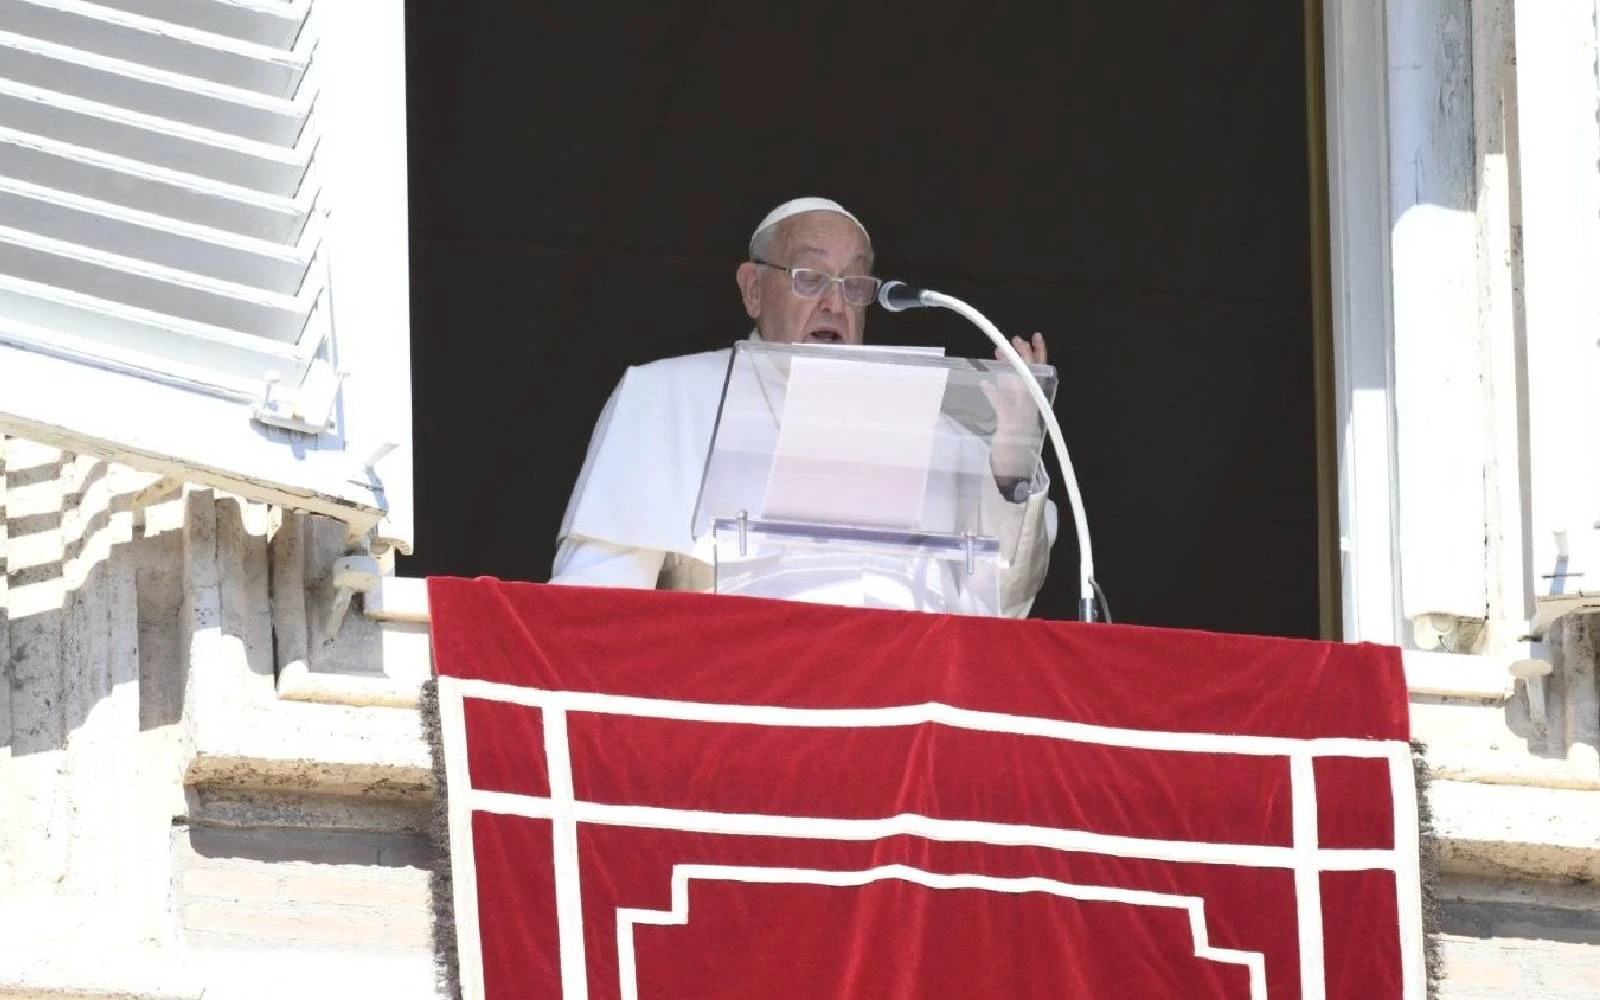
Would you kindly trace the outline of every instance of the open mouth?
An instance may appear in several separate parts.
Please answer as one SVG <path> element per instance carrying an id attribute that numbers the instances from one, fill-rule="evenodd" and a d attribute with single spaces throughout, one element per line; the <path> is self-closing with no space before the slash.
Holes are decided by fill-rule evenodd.
<path id="1" fill-rule="evenodd" d="M 844 342 L 844 337 L 841 331 L 829 328 L 818 328 L 807 333 L 806 341 L 816 343 L 829 343 L 836 344 Z"/>

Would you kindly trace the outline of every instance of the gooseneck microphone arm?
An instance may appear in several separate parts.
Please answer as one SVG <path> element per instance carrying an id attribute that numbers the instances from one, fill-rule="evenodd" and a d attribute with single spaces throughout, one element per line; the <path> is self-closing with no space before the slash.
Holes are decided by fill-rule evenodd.
<path id="1" fill-rule="evenodd" d="M 1094 562 L 1086 515 L 1076 475 L 1060 427 L 1049 402 L 1027 364 L 1000 331 L 975 308 L 956 298 L 934 291 L 913 288 L 900 281 L 887 281 L 880 287 L 878 303 L 891 313 L 919 307 L 940 307 L 956 312 L 978 327 L 998 348 L 1002 356 L 1020 376 L 1043 419 L 1062 473 L 1071 508 L 1078 546 L 1080 590 L 1079 619 L 1086 622 L 1098 621 L 1097 584 L 1094 578 Z"/>

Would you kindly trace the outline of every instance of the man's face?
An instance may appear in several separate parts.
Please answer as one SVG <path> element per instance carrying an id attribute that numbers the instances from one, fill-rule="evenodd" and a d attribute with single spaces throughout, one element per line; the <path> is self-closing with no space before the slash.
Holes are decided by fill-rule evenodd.
<path id="1" fill-rule="evenodd" d="M 765 341 L 777 343 L 838 343 L 858 345 L 863 341 L 866 306 L 847 303 L 838 282 L 830 283 L 820 295 L 808 299 L 794 293 L 791 276 L 786 270 L 746 262 L 739 267 L 738 279 L 745 308 Z M 831 211 L 801 213 L 782 222 L 769 264 L 792 268 L 813 268 L 834 276 L 869 274 L 871 265 L 871 249 L 863 232 L 848 219 Z"/>

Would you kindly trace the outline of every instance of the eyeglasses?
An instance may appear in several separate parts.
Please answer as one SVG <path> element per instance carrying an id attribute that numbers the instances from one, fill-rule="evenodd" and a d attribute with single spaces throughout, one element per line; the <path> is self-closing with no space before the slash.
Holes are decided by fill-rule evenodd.
<path id="1" fill-rule="evenodd" d="M 874 300 L 881 282 L 879 278 L 868 275 L 846 275 L 837 277 L 819 269 L 800 267 L 787 267 L 754 258 L 751 263 L 787 272 L 790 276 L 793 292 L 801 298 L 815 298 L 825 293 L 833 283 L 839 283 L 844 301 L 855 306 L 867 306 Z"/>

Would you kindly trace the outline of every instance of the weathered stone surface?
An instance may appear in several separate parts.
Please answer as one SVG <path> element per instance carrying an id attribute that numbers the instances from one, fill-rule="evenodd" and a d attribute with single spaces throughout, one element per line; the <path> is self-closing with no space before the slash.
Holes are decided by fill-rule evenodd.
<path id="1" fill-rule="evenodd" d="M 204 490 L 166 487 L 147 474 L 20 441 L 0 440 L 0 884 L 0 997 L 205 997 L 319 995 L 434 996 L 422 834 L 432 778 L 414 710 L 282 702 L 276 692 L 269 510 Z M 418 656 L 415 637 L 388 642 L 372 622 L 368 670 L 382 676 L 385 658 Z M 419 663 L 391 666 L 414 677 L 428 670 L 425 646 Z"/>
<path id="2" fill-rule="evenodd" d="M 289 827 L 221 827 L 189 826 L 175 830 L 174 868 L 185 941 L 190 948 L 335 948 L 343 952 L 358 948 L 383 953 L 430 954 L 427 897 L 429 846 L 421 834 Z"/>
<path id="3" fill-rule="evenodd" d="M 1447 879 L 1439 888 L 1443 955 L 1446 974 L 1440 1000 L 1483 1000 L 1516 997 L 1557 997 L 1563 1000 L 1592 1000 L 1600 996 L 1600 887 L 1532 881 L 1507 882 Z"/>

